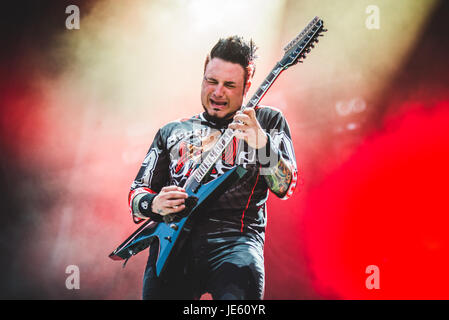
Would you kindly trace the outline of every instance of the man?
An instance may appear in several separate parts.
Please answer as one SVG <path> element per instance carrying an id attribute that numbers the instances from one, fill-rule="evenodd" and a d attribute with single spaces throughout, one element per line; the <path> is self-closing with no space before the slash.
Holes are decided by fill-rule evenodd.
<path id="1" fill-rule="evenodd" d="M 281 112 L 272 108 L 259 106 L 254 109 L 240 111 L 243 100 L 251 85 L 251 79 L 254 74 L 255 45 L 252 41 L 248 43 L 238 36 L 219 40 L 206 59 L 201 90 L 201 101 L 205 112 L 191 118 L 169 123 L 158 131 L 131 189 L 129 196 L 130 209 L 136 223 L 148 218 L 161 222 L 163 216 L 185 210 L 185 200 L 188 196 L 182 186 L 192 171 L 192 167 L 214 143 L 227 127 L 235 130 L 235 138 L 227 147 L 211 171 L 211 178 L 215 178 L 237 165 L 243 166 L 248 172 L 239 181 L 220 194 L 195 214 L 195 223 L 187 241 L 179 254 L 169 266 L 169 270 L 160 277 L 156 277 L 155 264 L 158 252 L 157 246 L 150 246 L 150 252 L 144 275 L 143 299 L 196 299 L 208 291 L 214 299 L 262 299 L 264 291 L 264 268 L 263 251 L 266 220 L 266 202 L 269 189 L 280 198 L 288 198 L 292 193 L 296 183 L 296 164 L 288 126 Z"/>

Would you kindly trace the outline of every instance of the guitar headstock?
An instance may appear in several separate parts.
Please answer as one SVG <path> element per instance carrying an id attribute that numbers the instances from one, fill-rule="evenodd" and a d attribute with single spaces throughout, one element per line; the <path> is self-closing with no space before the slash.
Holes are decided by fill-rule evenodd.
<path id="1" fill-rule="evenodd" d="M 314 48 L 314 44 L 319 42 L 318 37 L 323 35 L 321 34 L 328 30 L 323 28 L 323 21 L 319 17 L 315 17 L 298 36 L 289 43 L 284 49 L 285 53 L 283 57 L 280 62 L 281 66 L 285 69 L 299 62 L 302 62 L 301 59 L 305 59 L 307 54 Z"/>

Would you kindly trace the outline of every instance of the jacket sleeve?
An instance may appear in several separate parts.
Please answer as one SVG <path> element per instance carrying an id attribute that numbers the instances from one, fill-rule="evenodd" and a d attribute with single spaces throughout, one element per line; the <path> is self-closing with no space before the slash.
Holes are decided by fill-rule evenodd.
<path id="1" fill-rule="evenodd" d="M 151 203 L 154 198 L 167 183 L 169 179 L 169 156 L 166 148 L 166 144 L 163 135 L 162 130 L 159 130 L 156 135 L 151 145 L 131 186 L 128 198 L 128 203 L 131 214 L 135 223 L 139 223 L 148 218 L 157 221 L 161 221 L 161 216 L 151 212 Z"/>

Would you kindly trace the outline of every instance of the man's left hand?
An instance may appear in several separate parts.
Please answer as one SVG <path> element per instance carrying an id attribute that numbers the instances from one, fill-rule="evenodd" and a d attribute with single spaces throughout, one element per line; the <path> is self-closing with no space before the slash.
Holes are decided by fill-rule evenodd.
<path id="1" fill-rule="evenodd" d="M 262 129 L 256 117 L 255 111 L 253 108 L 249 108 L 242 111 L 238 111 L 233 119 L 234 121 L 228 127 L 235 130 L 235 136 L 240 139 L 244 139 L 248 145 L 255 149 L 260 149 L 266 145 L 268 140 L 266 132 Z"/>

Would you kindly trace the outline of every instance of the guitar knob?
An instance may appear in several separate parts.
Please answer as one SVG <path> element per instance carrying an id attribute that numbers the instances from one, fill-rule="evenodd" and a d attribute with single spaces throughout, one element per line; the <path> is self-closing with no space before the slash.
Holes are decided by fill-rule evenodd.
<path id="1" fill-rule="evenodd" d="M 170 242 L 171 242 L 171 237 L 170 236 L 167 236 L 163 238 L 165 239 Z"/>
<path id="2" fill-rule="evenodd" d="M 176 232 L 178 230 L 178 226 L 174 223 L 172 223 L 171 225 L 170 223 L 170 228 L 174 229 Z"/>

